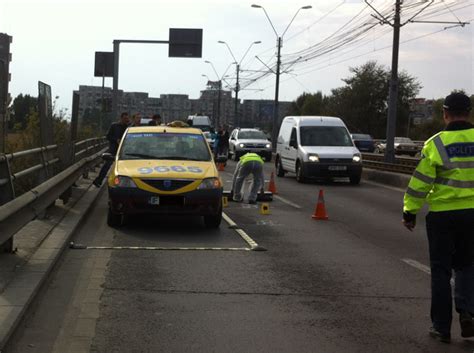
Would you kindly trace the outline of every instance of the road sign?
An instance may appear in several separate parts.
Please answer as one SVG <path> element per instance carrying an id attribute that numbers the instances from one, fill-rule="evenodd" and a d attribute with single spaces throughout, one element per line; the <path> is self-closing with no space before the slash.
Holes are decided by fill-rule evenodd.
<path id="1" fill-rule="evenodd" d="M 202 58 L 202 45 L 203 29 L 184 29 L 170 28 L 169 33 L 169 57 L 194 58 Z"/>
<path id="2" fill-rule="evenodd" d="M 94 77 L 113 77 L 114 65 L 114 52 L 95 52 L 95 58 Z"/>
<path id="3" fill-rule="evenodd" d="M 54 143 L 53 132 L 52 111 L 52 107 L 51 86 L 40 81 L 38 81 L 38 102 L 40 122 L 40 129 L 41 145 L 44 146 L 51 145 Z"/>

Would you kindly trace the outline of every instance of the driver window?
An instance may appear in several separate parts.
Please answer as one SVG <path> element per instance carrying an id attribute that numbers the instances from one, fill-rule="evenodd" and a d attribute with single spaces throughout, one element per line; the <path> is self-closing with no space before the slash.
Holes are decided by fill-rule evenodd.
<path id="1" fill-rule="evenodd" d="M 290 140 L 290 146 L 294 146 L 293 147 L 297 146 L 297 139 L 296 128 L 293 128 L 291 133 Z"/>

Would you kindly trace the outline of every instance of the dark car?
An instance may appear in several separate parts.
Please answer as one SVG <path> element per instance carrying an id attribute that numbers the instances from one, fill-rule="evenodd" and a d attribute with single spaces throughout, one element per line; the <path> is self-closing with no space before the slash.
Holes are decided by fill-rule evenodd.
<path id="1" fill-rule="evenodd" d="M 375 144 L 373 139 L 371 135 L 365 134 L 351 134 L 352 138 L 357 148 L 362 152 L 366 152 L 373 153 L 375 149 Z"/>

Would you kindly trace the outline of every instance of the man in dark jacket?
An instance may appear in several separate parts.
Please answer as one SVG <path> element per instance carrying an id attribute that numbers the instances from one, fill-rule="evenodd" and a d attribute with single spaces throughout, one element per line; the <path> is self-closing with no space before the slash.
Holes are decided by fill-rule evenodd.
<path id="1" fill-rule="evenodd" d="M 127 112 L 122 112 L 119 122 L 112 123 L 107 133 L 106 138 L 109 142 L 109 152 L 114 155 L 116 154 L 121 140 L 124 133 L 128 127 L 130 122 L 129 115 Z M 97 187 L 100 187 L 110 167 L 114 163 L 111 161 L 105 161 L 98 175 L 92 184 Z"/>
<path id="2" fill-rule="evenodd" d="M 160 126 L 162 122 L 162 119 L 160 115 L 158 114 L 156 114 L 152 116 L 152 120 L 147 124 L 150 126 Z"/>

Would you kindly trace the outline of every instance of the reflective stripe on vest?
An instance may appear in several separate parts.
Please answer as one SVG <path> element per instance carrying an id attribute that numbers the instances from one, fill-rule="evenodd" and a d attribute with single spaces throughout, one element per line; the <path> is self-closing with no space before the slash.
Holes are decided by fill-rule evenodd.
<path id="1" fill-rule="evenodd" d="M 414 197 L 424 199 L 428 194 L 428 192 L 423 192 L 417 191 L 409 187 L 408 187 L 406 191 L 406 195 L 407 194 Z"/>
<path id="2" fill-rule="evenodd" d="M 413 176 L 422 181 L 428 184 L 432 184 L 435 180 L 436 179 L 425 175 L 421 173 L 417 170 L 414 171 Z"/>
<path id="3" fill-rule="evenodd" d="M 438 184 L 459 188 L 474 188 L 474 181 L 465 181 L 450 179 L 439 177 L 437 177 L 434 182 Z"/>
<path id="4" fill-rule="evenodd" d="M 447 169 L 447 170 L 459 168 L 460 169 L 465 169 L 474 168 L 474 161 L 470 161 L 462 162 L 457 161 L 455 162 L 451 161 L 446 150 L 445 146 L 442 141 L 441 137 L 438 134 L 433 140 L 433 141 L 442 160 L 443 164 L 443 169 Z"/>

